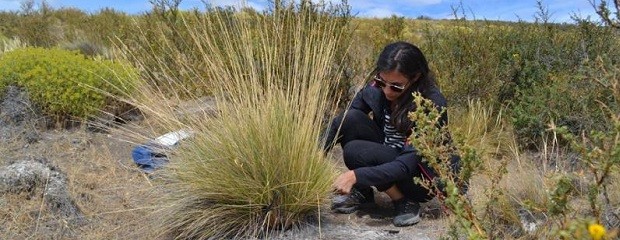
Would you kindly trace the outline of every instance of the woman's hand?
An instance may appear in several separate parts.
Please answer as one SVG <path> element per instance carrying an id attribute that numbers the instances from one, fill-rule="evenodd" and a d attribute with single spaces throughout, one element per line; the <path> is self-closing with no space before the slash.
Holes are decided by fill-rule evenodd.
<path id="1" fill-rule="evenodd" d="M 335 191 L 341 194 L 348 194 L 350 193 L 353 186 L 356 182 L 356 177 L 354 171 L 350 170 L 338 176 L 335 181 L 333 185 L 335 189 Z"/>

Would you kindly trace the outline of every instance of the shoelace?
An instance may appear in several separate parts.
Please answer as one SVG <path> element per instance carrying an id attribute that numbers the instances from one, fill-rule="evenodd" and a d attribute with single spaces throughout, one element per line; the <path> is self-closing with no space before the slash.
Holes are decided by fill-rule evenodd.
<path id="1" fill-rule="evenodd" d="M 353 189 L 351 192 L 351 197 L 352 197 L 357 200 L 361 202 L 361 200 L 364 200 L 365 198 L 365 197 L 360 191 Z"/>

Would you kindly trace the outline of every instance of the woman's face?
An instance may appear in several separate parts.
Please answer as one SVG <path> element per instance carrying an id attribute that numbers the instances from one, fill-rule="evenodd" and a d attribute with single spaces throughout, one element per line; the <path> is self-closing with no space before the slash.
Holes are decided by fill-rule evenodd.
<path id="1" fill-rule="evenodd" d="M 392 102 L 400 97 L 403 93 L 409 86 L 409 79 L 405 76 L 399 72 L 395 70 L 391 71 L 379 72 L 375 78 L 377 86 L 381 87 L 388 101 Z"/>

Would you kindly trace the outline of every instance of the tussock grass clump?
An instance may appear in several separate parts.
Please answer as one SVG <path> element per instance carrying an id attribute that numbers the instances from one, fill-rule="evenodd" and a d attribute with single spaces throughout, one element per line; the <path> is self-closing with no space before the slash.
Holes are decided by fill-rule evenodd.
<path id="1" fill-rule="evenodd" d="M 19 38 L 15 38 L 9 39 L 2 36 L 0 36 L 0 56 L 5 53 L 8 52 L 15 50 L 15 49 L 24 48 L 26 47 L 26 44 L 22 42 Z"/>
<path id="2" fill-rule="evenodd" d="M 469 100 L 466 108 L 461 109 L 457 108 L 451 109 L 450 131 L 454 136 L 455 140 L 459 141 L 463 145 L 470 146 L 477 150 L 481 156 L 483 162 L 490 163 L 504 156 L 514 156 L 514 149 L 517 147 L 512 134 L 512 130 L 503 120 L 504 116 L 502 110 L 496 110 L 488 104 L 483 103 L 481 100 Z"/>
<path id="3" fill-rule="evenodd" d="M 330 189 L 331 181 L 334 173 L 333 168 L 317 147 L 316 133 L 308 118 L 296 116 L 295 106 L 285 99 L 276 97 L 265 101 L 263 105 L 252 110 L 242 107 L 238 110 L 208 121 L 208 126 L 200 126 L 201 131 L 207 133 L 197 135 L 193 142 L 180 150 L 177 162 L 170 168 L 173 182 L 165 187 L 174 189 L 174 193 L 169 200 L 178 204 L 171 208 L 172 214 L 168 221 L 170 230 L 181 236 L 203 237 L 210 236 L 233 236 L 250 234 L 255 235 L 277 228 L 288 228 L 319 208 Z"/>
<path id="4" fill-rule="evenodd" d="M 339 83 L 336 54 L 344 28 L 338 10 L 303 1 L 299 5 L 276 3 L 273 9 L 265 13 L 252 15 L 214 9 L 203 15 L 188 16 L 187 23 L 183 32 L 189 33 L 194 42 L 186 43 L 191 52 L 171 51 L 180 55 L 168 57 L 183 59 L 185 55 L 199 56 L 203 64 L 197 70 L 195 62 L 187 62 L 189 79 L 171 79 L 174 70 L 161 65 L 158 69 L 148 69 L 155 83 L 166 83 L 170 86 L 148 85 L 141 91 L 142 95 L 130 100 L 152 118 L 153 129 L 174 130 L 181 128 L 190 129 L 194 137 L 185 141 L 172 153 L 171 162 L 161 173 L 165 180 L 159 183 L 162 190 L 161 210 L 154 213 L 161 225 L 156 226 L 162 235 L 178 238 L 195 238 L 199 239 L 258 236 L 268 236 L 273 230 L 290 228 L 307 220 L 319 209 L 329 195 L 336 169 L 322 151 L 321 134 L 325 118 L 338 101 L 330 91 Z M 210 86 L 216 105 L 216 115 L 211 117 L 207 106 L 198 111 L 185 111 L 178 102 L 201 99 L 184 85 L 188 81 L 194 81 L 190 86 Z M 171 86 L 179 92 L 172 93 L 165 91 Z M 143 59 L 148 63 L 154 59 Z"/>

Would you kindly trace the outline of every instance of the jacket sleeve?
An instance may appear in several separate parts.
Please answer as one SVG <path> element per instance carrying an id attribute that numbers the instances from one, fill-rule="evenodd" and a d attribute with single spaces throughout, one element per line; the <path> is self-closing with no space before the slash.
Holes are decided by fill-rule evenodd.
<path id="1" fill-rule="evenodd" d="M 376 166 L 370 167 L 364 167 L 355 169 L 354 172 L 357 180 L 357 184 L 364 186 L 373 186 L 385 184 L 408 178 L 416 174 L 419 170 L 418 165 L 421 161 L 421 157 L 419 156 L 414 148 L 410 146 L 406 146 L 398 157 L 393 161 Z"/>
<path id="2" fill-rule="evenodd" d="M 367 103 L 364 96 L 370 94 L 370 85 L 367 85 L 356 94 L 349 107 L 349 109 L 356 109 L 361 111 L 365 113 L 368 113 L 372 110 L 368 103 Z"/>
<path id="3" fill-rule="evenodd" d="M 336 134 L 344 117 L 344 113 L 341 113 L 332 120 L 326 132 L 326 140 L 323 148 L 325 152 L 328 152 L 334 144 L 334 143 L 339 141 L 336 138 Z M 349 107 L 349 109 L 356 109 L 361 111 L 368 114 L 371 110 L 371 108 L 368 104 L 364 99 L 364 95 L 367 94 L 368 89 L 369 85 L 368 85 L 356 94 Z"/>

